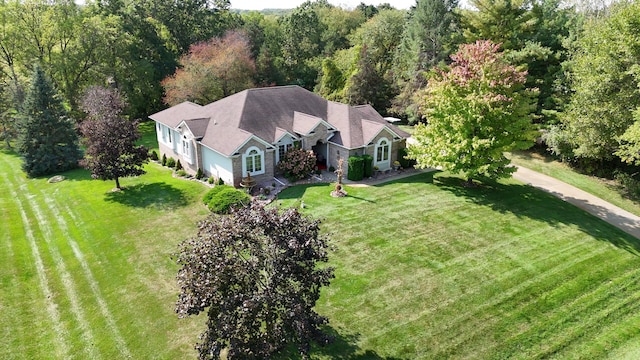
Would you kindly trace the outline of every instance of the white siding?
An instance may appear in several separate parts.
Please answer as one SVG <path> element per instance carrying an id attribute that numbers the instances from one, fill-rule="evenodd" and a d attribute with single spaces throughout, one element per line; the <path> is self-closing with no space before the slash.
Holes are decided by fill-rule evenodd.
<path id="1" fill-rule="evenodd" d="M 232 160 L 206 147 L 202 146 L 201 145 L 202 153 L 203 170 L 209 173 L 209 175 L 213 176 L 217 178 L 222 178 L 226 184 L 233 184 L 233 177 Z"/>

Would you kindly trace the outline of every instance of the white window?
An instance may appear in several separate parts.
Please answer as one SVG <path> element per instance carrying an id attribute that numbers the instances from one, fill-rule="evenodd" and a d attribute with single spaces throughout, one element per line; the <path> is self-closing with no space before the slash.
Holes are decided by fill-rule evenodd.
<path id="1" fill-rule="evenodd" d="M 167 144 L 171 145 L 172 143 L 172 136 L 170 128 L 166 126 L 162 125 L 160 125 L 162 135 L 162 139 L 165 144 Z"/>
<path id="2" fill-rule="evenodd" d="M 185 159 L 191 164 L 193 163 L 191 146 L 191 142 L 185 137 L 187 136 L 183 136 L 182 143 L 182 154 Z"/>
<path id="3" fill-rule="evenodd" d="M 252 175 L 258 175 L 264 173 L 264 152 L 256 147 L 250 147 L 243 155 L 243 178 L 248 172 Z"/>
<path id="4" fill-rule="evenodd" d="M 290 150 L 293 146 L 293 144 L 282 144 L 278 145 L 278 162 L 283 158 L 286 152 Z"/>
<path id="5" fill-rule="evenodd" d="M 390 144 L 389 140 L 385 138 L 381 138 L 378 142 L 375 147 L 375 160 L 374 165 L 378 166 L 380 169 L 384 169 L 389 168 L 390 164 Z"/>

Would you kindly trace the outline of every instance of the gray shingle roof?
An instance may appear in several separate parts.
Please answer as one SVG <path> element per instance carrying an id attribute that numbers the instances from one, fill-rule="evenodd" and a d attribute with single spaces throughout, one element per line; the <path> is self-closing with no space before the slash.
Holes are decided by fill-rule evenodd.
<path id="1" fill-rule="evenodd" d="M 286 132 L 296 135 L 306 134 L 322 120 L 339 130 L 330 141 L 348 148 L 358 148 L 366 145 L 385 127 L 401 137 L 408 137 L 408 134 L 387 123 L 381 115 L 369 105 L 351 106 L 327 100 L 299 86 L 273 87 L 249 89 L 204 106 L 186 102 L 149 116 L 150 118 L 174 128 L 184 120 L 197 138 L 202 133 L 201 143 L 229 157 L 253 135 L 271 144 L 276 142 Z M 209 119 L 206 127 L 202 119 Z"/>

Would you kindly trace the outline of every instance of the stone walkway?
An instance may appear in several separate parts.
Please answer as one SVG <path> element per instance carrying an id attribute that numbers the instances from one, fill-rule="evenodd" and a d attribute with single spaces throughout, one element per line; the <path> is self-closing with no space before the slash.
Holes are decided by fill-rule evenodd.
<path id="1" fill-rule="evenodd" d="M 640 217 L 618 207 L 606 201 L 555 178 L 545 175 L 523 167 L 518 167 L 517 172 L 512 176 L 517 180 L 543 190 L 590 213 L 615 226 L 640 240 Z"/>

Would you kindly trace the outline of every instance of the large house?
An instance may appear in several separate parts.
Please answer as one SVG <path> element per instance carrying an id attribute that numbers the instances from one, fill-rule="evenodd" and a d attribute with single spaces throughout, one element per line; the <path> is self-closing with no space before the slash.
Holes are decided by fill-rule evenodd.
<path id="1" fill-rule="evenodd" d="M 373 157 L 374 165 L 381 170 L 389 169 L 397 158 L 398 149 L 405 147 L 405 140 L 410 135 L 390 124 L 370 105 L 352 106 L 327 100 L 298 86 L 273 87 L 249 89 L 203 106 L 188 101 L 149 116 L 155 121 L 160 153 L 180 161 L 186 171 L 194 175 L 199 167 L 205 175 L 223 179 L 225 183 L 237 186 L 248 173 L 258 181 L 271 181 L 275 176 L 277 164 L 285 152 L 294 146 L 313 151 L 322 167 L 337 167 L 338 159 L 368 154 Z"/>

